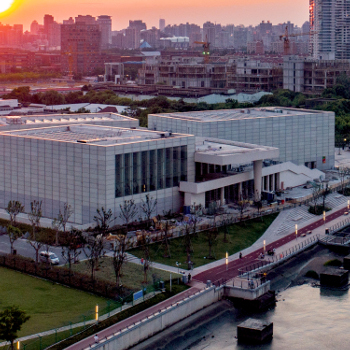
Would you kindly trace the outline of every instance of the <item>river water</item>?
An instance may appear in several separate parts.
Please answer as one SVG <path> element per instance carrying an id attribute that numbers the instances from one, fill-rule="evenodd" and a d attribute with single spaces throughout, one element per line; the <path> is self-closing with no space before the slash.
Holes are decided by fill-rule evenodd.
<path id="1" fill-rule="evenodd" d="M 328 350 L 333 349 L 350 349 L 350 336 L 349 332 L 350 320 L 350 306 L 349 293 L 336 291 L 325 290 L 305 284 L 289 288 L 279 294 L 277 299 L 279 300 L 275 308 L 265 313 L 253 315 L 240 315 L 238 311 L 232 308 L 227 310 L 195 330 L 192 345 L 187 342 L 191 343 L 189 333 L 182 344 L 168 344 L 167 349 L 215 350 L 234 349 L 267 349 L 271 350 L 292 349 Z M 237 325 L 250 317 L 269 321 L 274 323 L 274 335 L 272 341 L 262 346 L 251 346 L 238 344 L 235 338 Z M 204 333 L 199 340 L 197 332 Z"/>
<path id="2" fill-rule="evenodd" d="M 322 266 L 324 261 L 337 257 L 324 249 L 315 248 L 314 250 L 303 253 L 290 262 L 272 271 L 270 277 L 273 281 L 271 288 L 278 291 L 276 307 L 263 313 L 255 314 L 249 314 L 234 308 L 230 302 L 224 301 L 215 304 L 200 312 L 199 316 L 190 319 L 159 334 L 154 341 L 139 347 L 134 348 L 138 350 L 226 350 L 244 350 L 248 349 L 261 350 L 302 349 L 311 350 L 346 350 L 350 348 L 350 300 L 349 291 L 337 291 L 315 287 L 308 283 L 289 287 L 294 283 L 302 283 L 305 270 L 315 266 L 316 259 L 320 259 Z M 266 321 L 273 322 L 274 330 L 273 339 L 268 343 L 258 346 L 238 344 L 235 337 L 237 333 L 237 325 L 251 317 Z"/>

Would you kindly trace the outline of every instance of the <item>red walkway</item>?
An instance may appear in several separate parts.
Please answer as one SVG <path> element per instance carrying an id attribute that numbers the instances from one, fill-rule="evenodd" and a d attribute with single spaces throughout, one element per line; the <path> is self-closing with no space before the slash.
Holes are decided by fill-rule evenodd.
<path id="1" fill-rule="evenodd" d="M 238 269 L 244 267 L 249 266 L 257 260 L 259 254 L 263 252 L 263 247 L 255 251 L 242 258 L 229 262 L 227 271 L 225 264 L 210 269 L 194 276 L 193 279 L 206 283 L 207 280 L 211 280 L 214 283 L 230 279 L 238 275 Z M 140 321 L 148 316 L 148 317 L 162 309 L 166 308 L 175 303 L 199 291 L 197 287 L 193 287 L 177 295 L 154 306 L 118 323 L 98 333 L 99 339 L 100 341 L 119 331 Z M 67 348 L 70 350 L 80 350 L 85 349 L 94 344 L 93 335 Z M 272 243 L 266 246 L 266 250 L 277 248 L 295 239 L 295 233 L 291 234 Z M 312 230 L 324 224 L 323 219 L 321 219 L 301 229 L 298 229 L 298 236 L 310 230 Z M 342 215 L 348 210 L 345 208 L 326 216 L 326 222 L 329 222 Z"/>
<path id="2" fill-rule="evenodd" d="M 263 253 L 263 247 L 243 257 L 243 259 L 238 259 L 234 261 L 229 262 L 227 270 L 225 264 L 216 267 L 200 273 L 194 276 L 193 279 L 206 283 L 207 279 L 214 283 L 227 280 L 237 276 L 239 272 L 238 269 L 248 266 L 255 262 L 260 254 Z M 295 240 L 296 236 L 294 232 L 266 246 L 266 251 L 271 250 L 274 248 L 277 248 L 291 241 Z M 323 218 L 301 229 L 298 229 L 298 236 L 310 230 L 312 230 L 324 224 Z M 333 213 L 328 215 L 326 218 L 326 223 L 331 221 L 344 214 L 349 209 L 345 208 Z"/>

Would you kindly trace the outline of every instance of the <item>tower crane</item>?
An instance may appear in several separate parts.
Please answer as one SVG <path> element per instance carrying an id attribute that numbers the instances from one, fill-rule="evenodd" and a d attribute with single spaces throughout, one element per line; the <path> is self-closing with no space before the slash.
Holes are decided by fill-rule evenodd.
<path id="1" fill-rule="evenodd" d="M 210 47 L 210 43 L 208 41 L 207 34 L 204 42 L 196 41 L 193 43 L 198 44 L 204 45 L 203 46 L 203 50 L 204 62 L 205 64 L 209 63 Z"/>
<path id="2" fill-rule="evenodd" d="M 313 35 L 317 33 L 317 32 L 314 31 L 310 32 L 294 34 L 289 34 L 288 31 L 288 26 L 285 27 L 285 32 L 284 34 L 279 36 L 280 40 L 283 40 L 284 46 L 284 55 L 290 55 L 290 42 L 289 38 L 291 37 L 295 37 L 307 35 Z"/>

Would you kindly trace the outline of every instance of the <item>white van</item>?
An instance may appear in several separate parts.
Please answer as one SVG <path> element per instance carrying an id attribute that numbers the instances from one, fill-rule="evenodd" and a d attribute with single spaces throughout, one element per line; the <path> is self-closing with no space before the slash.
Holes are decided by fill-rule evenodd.
<path id="1" fill-rule="evenodd" d="M 41 251 L 39 255 L 40 259 L 41 262 L 46 263 L 48 262 L 53 265 L 57 265 L 59 264 L 59 260 L 56 254 L 52 252 L 42 251 Z"/>

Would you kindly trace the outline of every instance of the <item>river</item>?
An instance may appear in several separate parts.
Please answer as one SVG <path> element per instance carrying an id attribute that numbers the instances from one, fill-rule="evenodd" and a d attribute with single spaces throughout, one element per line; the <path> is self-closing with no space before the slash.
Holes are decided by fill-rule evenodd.
<path id="1" fill-rule="evenodd" d="M 234 350 L 252 349 L 261 350 L 301 349 L 314 350 L 326 350 L 333 349 L 338 350 L 349 349 L 350 336 L 349 331 L 350 302 L 349 291 L 337 291 L 315 287 L 308 283 L 288 287 L 292 281 L 302 282 L 299 277 L 304 275 L 305 264 L 314 264 L 317 259 L 322 261 L 336 257 L 326 250 L 307 252 L 273 272 L 281 278 L 274 278 L 273 289 L 278 290 L 276 307 L 263 313 L 251 314 L 235 309 L 229 301 L 222 301 L 209 307 L 190 319 L 161 333 L 156 341 L 136 349 L 159 350 L 223 350 L 227 349 Z M 274 334 L 271 342 L 258 346 L 238 344 L 236 337 L 237 331 L 237 325 L 251 317 L 272 322 L 274 326 Z"/>

